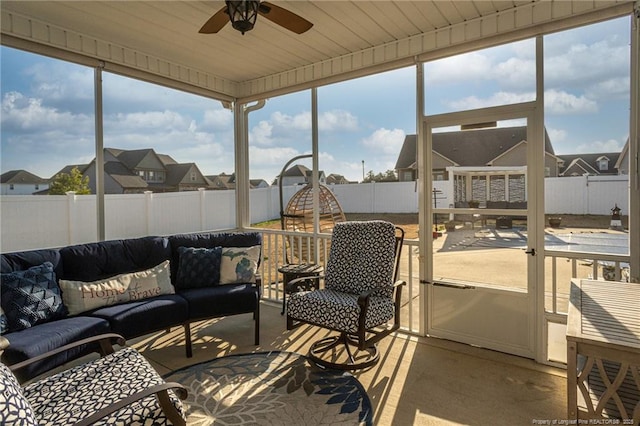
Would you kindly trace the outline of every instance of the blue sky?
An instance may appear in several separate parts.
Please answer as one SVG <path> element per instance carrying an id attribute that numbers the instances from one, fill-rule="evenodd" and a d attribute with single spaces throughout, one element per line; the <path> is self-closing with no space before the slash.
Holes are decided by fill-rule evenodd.
<path id="1" fill-rule="evenodd" d="M 93 69 L 3 47 L 0 51 L 2 112 L 1 121 L 1 172 L 23 168 L 47 179 L 66 165 L 88 163 L 94 156 Z M 629 17 L 545 37 L 545 124 L 556 153 L 613 152 L 621 150 L 628 136 L 629 109 Z M 104 77 L 105 146 L 126 149 L 154 148 L 157 152 L 170 155 L 180 162 L 195 162 L 206 175 L 233 171 L 233 115 L 217 101 L 106 73 Z M 415 133 L 415 69 L 412 67 L 318 88 L 320 167 L 326 173 L 341 174 L 354 181 L 362 180 L 362 160 L 366 171 L 377 173 L 393 169 L 406 134 Z M 427 114 L 455 111 L 533 99 L 535 88 L 535 49 L 533 39 L 429 63 L 424 67 L 426 107 Z M 311 151 L 311 93 L 306 91 L 267 100 L 265 108 L 250 114 L 250 178 L 262 178 L 271 183 L 284 164 L 294 156 Z"/>

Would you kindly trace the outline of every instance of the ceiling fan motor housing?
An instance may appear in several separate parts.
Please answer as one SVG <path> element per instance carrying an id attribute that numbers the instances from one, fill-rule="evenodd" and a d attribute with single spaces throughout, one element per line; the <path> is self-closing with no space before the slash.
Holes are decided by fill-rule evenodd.
<path id="1" fill-rule="evenodd" d="M 228 14 L 233 28 L 239 31 L 243 34 L 253 28 L 257 17 L 260 1 L 256 0 L 227 0 L 226 2 Z"/>

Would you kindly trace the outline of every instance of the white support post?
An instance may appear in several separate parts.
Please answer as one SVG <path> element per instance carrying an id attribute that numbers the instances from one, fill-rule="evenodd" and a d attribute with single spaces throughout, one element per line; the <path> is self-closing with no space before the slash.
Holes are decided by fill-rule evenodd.
<path id="1" fill-rule="evenodd" d="M 631 81 L 630 94 L 630 123 L 629 146 L 629 209 L 628 213 L 629 221 L 630 272 L 630 281 L 640 283 L 640 228 L 638 218 L 640 214 L 640 117 L 640 81 L 640 36 L 640 1 L 635 1 L 634 12 L 632 16 L 631 39 L 630 77 Z"/>
<path id="2" fill-rule="evenodd" d="M 198 188 L 199 195 L 200 217 L 200 228 L 198 228 L 202 231 L 205 231 L 205 220 L 206 216 L 205 201 L 206 203 L 205 196 L 205 188 Z"/>
<path id="3" fill-rule="evenodd" d="M 145 225 L 146 235 L 152 235 L 152 231 L 154 228 L 152 227 L 153 219 L 153 214 L 152 216 L 153 208 L 153 191 L 144 191 L 145 199 L 145 217 L 146 221 Z"/>
<path id="4" fill-rule="evenodd" d="M 76 217 L 76 207 L 75 203 L 76 199 L 76 191 L 66 191 L 67 201 L 67 215 L 68 237 L 67 245 L 71 245 L 75 243 L 74 239 L 75 237 L 74 226 L 77 222 Z"/>
<path id="5" fill-rule="evenodd" d="M 429 326 L 427 308 L 429 301 L 429 287 L 421 284 L 433 280 L 433 266 L 427 254 L 433 252 L 433 243 L 431 231 L 433 221 L 430 212 L 430 192 L 426 185 L 431 185 L 432 179 L 432 155 L 424 150 L 430 150 L 432 146 L 429 139 L 425 145 L 425 123 L 424 106 L 425 102 L 424 91 L 424 64 L 416 60 L 416 131 L 417 161 L 417 180 L 419 212 L 419 283 L 419 310 L 418 333 L 422 336 L 426 335 Z"/>
<path id="6" fill-rule="evenodd" d="M 96 166 L 96 177 L 95 175 L 96 187 L 97 238 L 100 242 L 105 240 L 105 199 L 104 176 L 104 160 L 103 137 L 103 111 L 102 80 L 102 71 L 105 64 L 101 62 L 95 69 L 94 73 L 95 109 L 95 136 Z"/>
<path id="7" fill-rule="evenodd" d="M 313 212 L 314 234 L 313 241 L 315 257 L 314 262 L 319 265 L 319 242 L 318 235 L 320 231 L 319 216 L 319 170 L 318 147 L 318 117 L 317 94 L 317 88 L 314 87 L 311 91 L 311 101 L 312 137 L 312 192 Z"/>

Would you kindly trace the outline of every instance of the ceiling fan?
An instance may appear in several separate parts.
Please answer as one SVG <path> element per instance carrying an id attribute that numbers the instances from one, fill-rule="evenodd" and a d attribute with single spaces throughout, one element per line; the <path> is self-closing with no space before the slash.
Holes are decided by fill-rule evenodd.
<path id="1" fill-rule="evenodd" d="M 258 13 L 273 22 L 297 34 L 302 34 L 311 28 L 313 24 L 305 19 L 294 13 L 266 1 L 252 0 L 237 0 L 233 1 L 227 0 L 224 7 L 214 14 L 202 27 L 198 32 L 205 34 L 217 33 L 230 21 L 234 29 L 239 30 L 242 34 L 253 29 Z"/>

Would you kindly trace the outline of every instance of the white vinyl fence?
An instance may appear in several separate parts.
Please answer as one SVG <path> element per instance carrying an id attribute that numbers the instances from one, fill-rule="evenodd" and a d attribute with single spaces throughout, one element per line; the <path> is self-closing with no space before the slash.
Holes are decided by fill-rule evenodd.
<path id="1" fill-rule="evenodd" d="M 105 230 L 107 239 L 129 238 L 144 236 L 230 229 L 235 228 L 235 191 L 200 191 L 189 192 L 105 195 Z M 0 197 L 0 250 L 4 252 L 69 245 L 97 240 L 96 199 L 94 195 L 69 195 L 63 196 L 37 196 L 25 195 Z M 628 180 L 626 176 L 607 177 L 581 177 L 549 178 L 545 180 L 545 209 L 546 213 L 607 215 L 616 203 L 622 210 L 622 214 L 628 214 Z M 415 182 L 394 182 L 331 186 L 344 211 L 348 213 L 418 213 L 418 189 Z M 280 201 L 277 187 L 251 190 L 251 222 L 256 223 L 280 218 Z M 446 207 L 453 203 L 452 195 L 447 194 L 447 181 L 438 181 L 433 184 L 437 190 L 437 207 Z M 283 188 L 283 207 L 298 190 L 302 186 L 288 186 Z"/>

